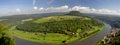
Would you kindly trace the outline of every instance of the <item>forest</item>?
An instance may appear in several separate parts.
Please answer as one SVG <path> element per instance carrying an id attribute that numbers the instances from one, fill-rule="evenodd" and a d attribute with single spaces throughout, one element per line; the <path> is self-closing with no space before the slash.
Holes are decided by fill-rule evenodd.
<path id="1" fill-rule="evenodd" d="M 72 33 L 75 33 L 75 35 L 78 29 L 82 31 L 84 33 L 86 31 L 90 31 L 94 30 L 94 26 L 102 27 L 103 25 L 101 22 L 91 18 L 86 18 L 88 17 L 85 18 L 76 17 L 78 18 L 72 18 L 71 16 L 67 16 L 70 18 L 66 19 L 68 18 L 61 18 L 59 17 L 68 17 L 66 16 L 58 16 L 59 18 L 57 18 L 54 20 L 55 19 L 50 20 L 50 18 L 47 22 L 41 23 L 29 22 L 22 24 L 19 25 L 15 28 L 18 30 L 26 31 L 31 32 L 37 32 L 50 33 L 59 33 L 69 35 Z M 51 17 L 53 18 L 57 17 L 55 16 Z M 40 22 L 41 22 L 41 21 L 39 18 Z M 71 18 L 73 19 L 70 19 Z"/>
<path id="2" fill-rule="evenodd" d="M 5 24 L 0 24 L 0 45 L 15 45 L 15 41 L 10 34 L 9 30 L 8 32 L 7 26 L 3 25 Z"/>

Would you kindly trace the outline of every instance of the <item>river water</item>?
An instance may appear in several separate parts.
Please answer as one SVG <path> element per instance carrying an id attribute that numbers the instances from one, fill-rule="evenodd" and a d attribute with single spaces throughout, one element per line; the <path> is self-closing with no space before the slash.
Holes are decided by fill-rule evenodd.
<path id="1" fill-rule="evenodd" d="M 68 44 L 71 45 L 93 45 L 98 41 L 101 39 L 111 31 L 111 26 L 108 24 L 104 23 L 105 27 L 105 29 L 96 35 L 92 37 L 82 41 L 76 40 L 75 42 Z"/>
<path id="2" fill-rule="evenodd" d="M 69 45 L 93 45 L 94 44 L 101 39 L 111 31 L 111 26 L 108 24 L 104 23 L 105 27 L 105 29 L 101 31 L 101 32 L 94 36 L 85 40 L 81 41 L 77 40 L 73 42 L 68 44 Z M 57 45 L 55 44 L 46 44 L 34 42 L 29 41 L 17 38 L 18 37 L 14 37 L 15 40 L 16 38 L 16 45 Z M 64 44 L 59 44 L 62 45 Z"/>

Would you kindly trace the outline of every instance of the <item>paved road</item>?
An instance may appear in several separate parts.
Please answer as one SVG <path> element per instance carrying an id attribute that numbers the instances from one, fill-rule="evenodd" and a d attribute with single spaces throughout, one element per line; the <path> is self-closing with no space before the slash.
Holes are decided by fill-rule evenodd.
<path id="1" fill-rule="evenodd" d="M 105 27 L 105 29 L 99 33 L 97 35 L 83 41 L 81 41 L 77 40 L 73 42 L 68 44 L 69 45 L 93 45 L 94 44 L 102 38 L 107 34 L 110 32 L 111 28 L 112 27 L 108 24 L 104 23 Z M 16 45 L 56 45 L 54 44 L 46 44 L 34 42 L 29 41 L 17 38 L 18 37 L 14 37 L 16 40 Z M 62 45 L 61 43 L 60 45 Z"/>

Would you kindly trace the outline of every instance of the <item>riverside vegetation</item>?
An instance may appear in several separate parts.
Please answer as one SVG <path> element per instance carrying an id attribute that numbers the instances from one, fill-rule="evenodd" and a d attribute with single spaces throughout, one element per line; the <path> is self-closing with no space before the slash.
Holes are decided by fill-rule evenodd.
<path id="1" fill-rule="evenodd" d="M 3 17 L 0 19 L 5 19 L 7 20 L 2 20 L 1 23 L 3 23 L 7 25 L 8 25 L 8 29 L 7 32 L 10 32 L 5 35 L 11 34 L 16 37 L 26 40 L 33 41 L 33 42 L 48 43 L 57 44 L 66 43 L 70 43 L 74 41 L 79 39 L 81 41 L 91 37 L 95 35 L 99 32 L 104 29 L 104 25 L 101 23 L 102 22 L 93 18 L 91 18 L 87 16 L 85 16 L 80 13 L 76 11 L 71 11 L 71 12 L 65 15 L 64 14 L 60 15 L 55 14 L 49 15 L 40 15 L 36 14 L 38 15 L 34 14 L 29 16 L 24 15 L 20 16 L 22 15 L 17 16 Z M 14 39 L 13 41 L 12 36 L 9 35 L 11 40 L 10 42 L 13 44 L 11 45 L 15 44 Z"/>
<path id="2" fill-rule="evenodd" d="M 62 16 L 54 16 L 44 17 L 39 19 L 26 22 L 19 24 L 21 25 L 14 26 L 10 29 L 13 31 L 14 35 L 20 38 L 29 40 L 37 42 L 48 43 L 52 43 L 59 44 L 65 41 L 65 42 L 69 43 L 74 41 L 78 39 L 83 40 L 90 37 L 94 34 L 94 35 L 99 32 L 99 31 L 104 29 L 104 28 L 103 24 L 99 21 L 92 18 L 80 16 L 73 16 L 66 15 Z"/>
<path id="3" fill-rule="evenodd" d="M 15 45 L 15 41 L 10 34 L 11 34 L 9 30 L 6 28 L 8 27 L 3 24 L 0 24 L 0 45 Z"/>

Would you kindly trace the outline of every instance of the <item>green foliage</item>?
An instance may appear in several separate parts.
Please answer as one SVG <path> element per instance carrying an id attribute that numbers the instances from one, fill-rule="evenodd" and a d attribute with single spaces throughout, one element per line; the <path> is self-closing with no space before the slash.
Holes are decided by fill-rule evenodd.
<path id="1" fill-rule="evenodd" d="M 0 19 L 0 22 L 6 20 L 8 19 Z"/>
<path id="2" fill-rule="evenodd" d="M 0 24 L 0 38 L 4 35 L 6 34 L 6 26 L 2 24 Z"/>
<path id="3" fill-rule="evenodd" d="M 97 27 L 102 26 L 101 22 L 94 20 L 90 18 L 77 16 L 52 16 L 50 17 L 39 19 L 38 18 L 37 23 L 34 23 L 37 21 L 33 22 L 29 22 L 28 24 L 28 22 L 17 26 L 16 29 L 24 31 L 33 32 L 41 32 L 54 33 L 58 33 L 70 35 L 73 33 L 77 34 L 76 33 L 78 29 L 81 29 L 83 31 L 93 31 L 91 30 L 95 28 L 92 26 L 99 26 Z M 39 22 L 40 20 L 40 24 Z M 54 21 L 51 21 L 52 20 Z"/>
<path id="4" fill-rule="evenodd" d="M 47 43 L 51 43 L 58 44 L 62 43 L 62 41 L 66 40 L 67 42 L 68 43 L 69 43 L 76 40 L 77 39 L 83 40 L 93 36 L 92 34 L 96 34 L 97 33 L 97 29 L 98 30 L 98 31 L 102 30 L 103 28 L 97 28 L 103 26 L 103 24 L 100 24 L 102 23 L 98 21 L 91 18 L 79 16 L 70 16 L 66 15 L 64 16 L 58 16 L 42 17 L 42 18 L 27 22 L 25 22 L 19 25 L 12 27 L 11 30 L 14 34 L 14 36 L 24 39 L 36 42 Z M 46 33 L 46 35 L 43 35 L 43 33 Z M 98 29 L 101 29 L 99 30 Z"/>
<path id="5" fill-rule="evenodd" d="M 118 34 L 114 37 L 111 36 L 111 38 L 113 38 L 110 42 L 103 44 L 102 41 L 100 41 L 95 45 L 120 45 L 120 33 L 116 33 Z"/>
<path id="6" fill-rule="evenodd" d="M 120 36 L 118 36 L 120 35 L 116 36 L 114 40 L 111 40 L 111 42 L 107 44 L 104 45 L 120 45 Z"/>
<path id="7" fill-rule="evenodd" d="M 15 41 L 10 37 L 8 33 L 10 31 L 8 31 L 6 26 L 2 24 L 0 24 L 0 45 L 15 45 Z"/>
<path id="8" fill-rule="evenodd" d="M 1 32 L 6 31 L 7 27 L 5 25 L 1 24 L 0 25 L 0 30 Z"/>
<path id="9" fill-rule="evenodd" d="M 15 40 L 12 39 L 12 38 L 5 36 L 4 36 L 0 38 L 0 45 L 15 45 Z"/>
<path id="10" fill-rule="evenodd" d="M 78 33 L 82 32 L 82 30 L 80 29 L 78 29 L 77 32 Z"/>

